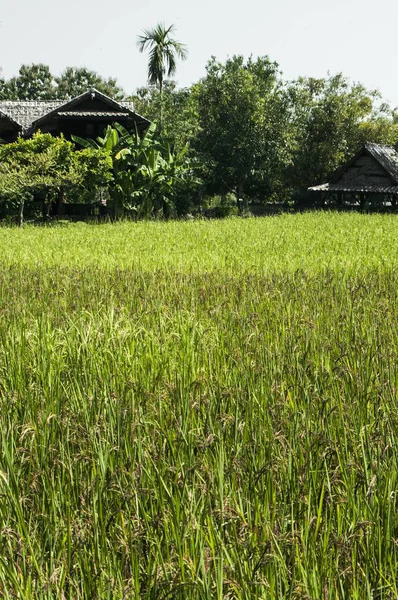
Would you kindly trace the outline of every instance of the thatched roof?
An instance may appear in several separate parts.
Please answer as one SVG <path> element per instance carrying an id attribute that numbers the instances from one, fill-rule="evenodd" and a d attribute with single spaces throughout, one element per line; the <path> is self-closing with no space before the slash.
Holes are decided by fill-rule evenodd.
<path id="1" fill-rule="evenodd" d="M 20 127 L 23 132 L 30 128 L 33 122 L 47 113 L 53 110 L 60 105 L 60 101 L 0 101 L 0 112 L 20 126 Z"/>
<path id="2" fill-rule="evenodd" d="M 0 118 L 7 119 L 13 123 L 22 134 L 28 134 L 35 130 L 40 128 L 40 124 L 49 119 L 59 117 L 113 118 L 117 120 L 118 117 L 130 117 L 134 120 L 145 125 L 149 125 L 149 121 L 143 117 L 134 112 L 134 106 L 132 102 L 118 102 L 108 97 L 95 89 L 91 89 L 86 92 L 66 102 L 64 100 L 42 101 L 0 101 Z M 103 104 L 102 110 L 78 110 L 79 105 L 90 99 L 95 99 Z"/>
<path id="3" fill-rule="evenodd" d="M 330 182 L 308 188 L 312 192 L 332 192 L 375 194 L 398 195 L 398 154 L 393 147 L 371 143 L 367 143 L 357 154 L 338 169 L 331 178 Z"/>
<path id="4" fill-rule="evenodd" d="M 365 148 L 386 170 L 392 178 L 394 182 L 398 184 L 398 154 L 394 148 L 390 146 L 374 144 L 375 143 L 365 143 Z"/>

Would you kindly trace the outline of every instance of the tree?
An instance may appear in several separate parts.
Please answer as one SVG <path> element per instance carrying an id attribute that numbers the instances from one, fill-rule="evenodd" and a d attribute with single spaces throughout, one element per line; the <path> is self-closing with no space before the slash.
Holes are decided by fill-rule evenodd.
<path id="1" fill-rule="evenodd" d="M 193 87 L 189 88 L 178 89 L 174 81 L 165 80 L 163 90 L 163 112 L 162 135 L 167 138 L 177 151 L 183 150 L 187 143 L 191 143 L 198 131 L 199 123 L 197 105 L 197 98 Z M 156 120 L 160 112 L 160 93 L 158 87 L 151 85 L 137 89 L 136 93 L 131 97 L 136 111 L 152 121 Z"/>
<path id="2" fill-rule="evenodd" d="M 398 141 L 398 116 L 396 112 L 389 107 L 387 103 L 382 103 L 379 107 L 373 110 L 369 118 L 359 123 L 357 136 L 358 140 L 356 144 L 358 148 L 362 146 L 367 142 L 390 145 L 396 146 Z"/>
<path id="3" fill-rule="evenodd" d="M 56 97 L 60 99 L 67 99 L 78 96 L 91 88 L 95 88 L 104 94 L 116 100 L 122 100 L 125 96 L 123 89 L 117 85 L 116 79 L 111 78 L 105 79 L 101 77 L 98 73 L 89 70 L 85 68 L 67 67 L 60 76 L 55 78 L 56 84 Z"/>
<path id="4" fill-rule="evenodd" d="M 43 64 L 32 64 L 30 65 L 22 65 L 17 76 L 6 81 L 0 78 L 0 100 L 7 100 L 66 100 L 79 95 L 94 87 L 104 94 L 118 100 L 125 98 L 125 93 L 113 78 L 104 79 L 97 73 L 84 68 L 67 67 L 59 77 L 54 77 L 51 73 L 49 67 Z"/>
<path id="5" fill-rule="evenodd" d="M 20 138 L 14 143 L 0 146 L 0 162 L 2 166 L 0 173 L 0 201 L 6 208 L 6 212 L 11 213 L 13 209 L 18 211 L 19 224 L 23 226 L 25 206 L 42 204 L 44 208 L 44 216 L 48 218 L 52 202 L 58 202 L 65 189 L 83 195 L 88 192 L 95 196 L 96 187 L 107 185 L 111 177 L 111 161 L 105 153 L 88 150 L 76 152 L 73 144 L 63 138 L 57 138 L 47 134 L 36 133 L 32 138 L 27 140 Z M 39 204 L 35 201 L 40 199 Z"/>
<path id="6" fill-rule="evenodd" d="M 397 141 L 398 130 L 393 118 L 393 114 L 385 104 L 378 108 L 379 93 L 367 90 L 360 84 L 352 84 L 340 73 L 323 79 L 301 78 L 289 85 L 289 92 L 291 111 L 291 120 L 294 133 L 295 145 L 292 165 L 286 174 L 288 184 L 299 192 L 311 185 L 324 183 L 337 168 L 360 149 L 365 142 L 370 141 L 377 143 L 393 143 Z"/>
<path id="7" fill-rule="evenodd" d="M 22 65 L 17 76 L 3 83 L 0 90 L 0 94 L 3 99 L 14 100 L 48 100 L 54 98 L 54 81 L 48 66 L 43 64 L 32 64 L 30 65 Z"/>
<path id="8" fill-rule="evenodd" d="M 6 82 L 3 76 L 2 77 L 2 72 L 0 69 L 0 100 L 5 100 L 7 99 L 7 95 Z"/>
<path id="9" fill-rule="evenodd" d="M 23 225 L 25 205 L 29 202 L 33 202 L 37 194 L 41 195 L 47 214 L 49 210 L 49 205 L 53 198 L 53 194 L 65 186 L 77 183 L 80 177 L 74 168 L 73 144 L 62 138 L 55 138 L 48 134 L 42 134 L 38 133 L 28 140 L 20 138 L 14 143 L 6 145 L 0 147 L 0 160 L 2 167 L 0 174 L 0 198 L 5 202 L 18 209 L 20 227 Z"/>
<path id="10" fill-rule="evenodd" d="M 78 176 L 73 185 L 69 185 L 66 191 L 66 198 L 68 202 L 87 204 L 91 204 L 103 198 L 104 191 L 106 197 L 106 192 L 110 184 L 113 180 L 112 165 L 112 159 L 106 151 L 98 149 L 85 148 L 74 152 L 73 156 L 74 162 L 74 170 Z"/>
<path id="11" fill-rule="evenodd" d="M 289 115 L 287 97 L 281 82 L 277 64 L 270 61 L 268 57 L 262 57 L 245 62 L 243 56 L 234 56 L 224 64 L 217 62 L 214 57 L 206 66 L 207 76 L 197 85 L 198 109 L 200 129 L 195 142 L 196 149 L 207 158 L 207 178 L 213 193 L 235 192 L 239 209 L 244 192 L 251 197 L 270 197 L 282 187 L 282 174 L 286 164 L 290 159 Z"/>
<path id="12" fill-rule="evenodd" d="M 138 36 L 137 44 L 141 53 L 148 49 L 149 50 L 148 73 L 148 83 L 159 86 L 160 100 L 160 130 L 162 129 L 163 121 L 163 89 L 165 77 L 171 77 L 176 73 L 177 63 L 177 57 L 184 61 L 187 57 L 188 53 L 186 46 L 177 41 L 171 37 L 175 30 L 174 24 L 166 28 L 164 24 L 160 23 L 154 29 L 148 30 L 144 30 L 142 36 Z"/>

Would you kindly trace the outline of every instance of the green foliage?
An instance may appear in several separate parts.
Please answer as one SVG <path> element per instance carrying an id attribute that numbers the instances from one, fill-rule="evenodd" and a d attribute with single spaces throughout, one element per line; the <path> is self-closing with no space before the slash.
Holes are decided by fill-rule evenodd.
<path id="1" fill-rule="evenodd" d="M 361 84 L 351 84 L 342 74 L 330 75 L 325 79 L 304 78 L 288 83 L 283 81 L 277 65 L 267 57 L 246 60 L 241 56 L 235 56 L 222 63 L 213 58 L 209 61 L 204 79 L 188 88 L 178 90 L 176 83 L 166 79 L 175 73 L 178 58 L 186 58 L 186 47 L 173 39 L 174 27 L 158 26 L 139 37 L 138 44 L 141 51 L 149 50 L 148 78 L 151 84 L 137 90 L 132 97 L 137 112 L 158 123 L 157 134 L 148 134 L 143 143 L 135 136 L 116 128 L 105 134 L 108 144 L 125 149 L 121 152 L 105 149 L 112 162 L 113 179 L 110 184 L 108 171 L 104 187 L 110 189 L 109 202 L 117 215 L 127 211 L 140 215 L 184 214 L 201 204 L 205 207 L 207 197 L 234 192 L 240 213 L 249 200 L 282 202 L 301 197 L 308 186 L 326 182 L 337 167 L 354 154 L 367 142 L 398 145 L 398 119 L 396 113 L 383 103 L 377 93 L 366 89 Z M 0 78 L 0 99 L 43 100 L 56 97 L 66 99 L 81 93 L 91 86 L 116 99 L 123 99 L 124 93 L 113 78 L 104 79 L 96 73 L 83 68 L 68 67 L 59 77 L 53 77 L 47 65 L 22 65 L 18 76 L 6 81 Z M 92 199 L 91 185 L 84 184 L 81 193 L 81 201 Z M 198 191 L 198 177 L 204 183 Z M 75 186 L 71 194 L 77 199 Z"/>
<path id="2" fill-rule="evenodd" d="M 150 30 L 144 30 L 143 35 L 138 36 L 137 44 L 140 52 L 144 52 L 145 50 L 149 50 L 148 68 L 148 80 L 150 84 L 158 85 L 161 87 L 165 78 L 173 76 L 176 72 L 177 64 L 177 58 L 185 60 L 188 54 L 186 46 L 172 38 L 172 35 L 176 29 L 174 24 L 168 27 L 160 22 L 156 27 Z"/>
<path id="3" fill-rule="evenodd" d="M 397 253 L 397 217 L 308 214 L 269 219 L 231 219 L 221 222 L 148 222 L 53 228 L 0 229 L 0 597 L 5 600 L 93 599 L 264 600 L 394 600 L 398 597 L 397 504 L 398 466 L 396 385 L 398 356 Z"/>
<path id="4" fill-rule="evenodd" d="M 157 86 L 149 86 L 138 89 L 132 99 L 137 113 L 145 115 L 149 119 L 156 122 L 159 118 L 162 103 L 163 114 L 162 137 L 177 156 L 188 147 L 183 161 L 189 162 L 192 173 L 187 169 L 184 185 L 179 185 L 174 194 L 173 201 L 176 215 L 181 216 L 196 210 L 202 199 L 202 195 L 198 187 L 199 178 L 204 172 L 202 158 L 191 145 L 199 129 L 199 122 L 197 104 L 197 98 L 194 85 L 190 88 L 178 89 L 174 81 L 166 80 L 164 84 L 162 97 Z"/>
<path id="5" fill-rule="evenodd" d="M 396 146 L 398 142 L 398 123 L 396 113 L 387 104 L 383 103 L 380 107 L 373 110 L 369 118 L 360 122 L 358 128 L 358 134 L 357 148 L 368 142 L 370 142 L 389 145 Z"/>
<path id="6" fill-rule="evenodd" d="M 104 79 L 97 73 L 84 68 L 67 67 L 59 77 L 55 77 L 50 71 L 49 66 L 42 64 L 33 64 L 29 65 L 22 65 L 17 76 L 8 80 L 0 79 L 0 100 L 30 100 L 34 101 L 59 99 L 66 100 L 86 92 L 89 88 L 94 87 L 103 93 L 117 100 L 121 99 L 125 96 L 124 92 L 113 78 Z"/>
<path id="7" fill-rule="evenodd" d="M 121 100 L 125 97 L 125 93 L 117 83 L 116 79 L 112 78 L 105 79 L 95 72 L 85 68 L 67 67 L 59 77 L 55 77 L 56 87 L 55 93 L 57 98 L 66 99 L 77 96 L 85 92 L 91 88 L 95 88 L 100 92 L 116 100 Z"/>
<path id="8" fill-rule="evenodd" d="M 20 138 L 14 143 L 0 146 L 0 162 L 2 166 L 0 173 L 0 198 L 8 205 L 18 207 L 19 211 L 20 224 L 23 225 L 23 214 L 25 203 L 34 201 L 36 195 L 40 194 L 48 206 L 54 198 L 54 194 L 60 191 L 62 187 L 76 184 L 79 180 L 79 175 L 75 168 L 73 152 L 73 144 L 62 138 L 55 138 L 48 134 L 42 134 L 38 133 L 28 140 Z"/>
<path id="9" fill-rule="evenodd" d="M 236 198 L 233 193 L 228 193 L 224 195 L 207 196 L 205 200 L 204 209 L 204 215 L 207 217 L 218 218 L 222 218 L 237 215 L 238 213 L 238 208 L 236 202 Z"/>
<path id="10" fill-rule="evenodd" d="M 20 222 L 22 226 L 25 206 L 31 204 L 39 198 L 45 204 L 45 213 L 48 217 L 52 202 L 61 200 L 60 196 L 66 189 L 73 190 L 75 194 L 90 195 L 91 199 L 95 198 L 95 192 L 98 187 L 106 186 L 111 178 L 111 162 L 108 156 L 103 152 L 95 152 L 91 150 L 76 152 L 73 144 L 63 138 L 57 138 L 50 135 L 37 133 L 32 138 L 27 140 L 20 138 L 14 143 L 0 146 L 0 162 L 2 166 L 0 173 L 0 202 L 4 205 L 7 213 L 13 209 L 18 209 Z"/>
<path id="11" fill-rule="evenodd" d="M 198 110 L 200 130 L 195 141 L 195 147 L 199 152 L 208 157 L 207 168 L 207 176 L 212 189 L 217 192 L 234 191 L 239 199 L 245 191 L 261 187 L 266 194 L 272 194 L 280 182 L 281 173 L 289 159 L 290 142 L 288 122 L 289 116 L 287 98 L 280 80 L 277 64 L 272 62 L 266 57 L 245 62 L 242 56 L 235 56 L 222 64 L 213 59 L 207 64 L 207 76 L 197 85 Z"/>
<path id="12" fill-rule="evenodd" d="M 186 156 L 187 146 L 177 153 L 173 150 L 170 143 L 163 139 L 155 138 L 156 126 L 153 122 L 141 136 L 137 132 L 132 134 L 117 123 L 114 127 L 108 126 L 103 137 L 97 138 L 97 141 L 74 137 L 75 141 L 87 148 L 98 148 L 108 153 L 111 159 L 113 168 L 113 179 L 109 187 L 111 203 L 116 219 L 126 212 L 132 212 L 139 218 L 147 218 L 151 216 L 161 215 L 167 218 L 174 210 L 173 200 L 179 192 L 189 185 L 196 185 L 196 180 L 192 172 L 192 167 Z"/>
<path id="13" fill-rule="evenodd" d="M 287 175 L 287 183 L 294 187 L 305 188 L 310 185 L 325 182 L 337 167 L 357 152 L 364 143 L 368 141 L 379 143 L 395 143 L 398 139 L 398 130 L 386 108 L 381 111 L 377 110 L 378 93 L 366 90 L 361 84 L 352 84 L 339 73 L 326 79 L 301 78 L 291 84 L 289 90 L 295 146 L 292 166 Z"/>
<path id="14" fill-rule="evenodd" d="M 18 76 L 14 77 L 7 81 L 4 80 L 0 81 L 0 99 L 7 100 L 33 100 L 37 101 L 54 99 L 54 84 L 53 77 L 48 66 L 44 64 L 33 64 L 29 65 L 21 65 Z"/>
<path id="15" fill-rule="evenodd" d="M 190 143 L 190 155 L 197 161 L 201 178 L 206 184 L 205 193 L 210 195 L 232 191 L 239 197 L 261 200 L 285 200 L 312 185 L 326 181 L 337 167 L 355 153 L 367 141 L 395 145 L 398 140 L 397 117 L 387 105 L 381 103 L 377 93 L 367 90 L 359 84 L 352 85 L 340 74 L 323 79 L 303 78 L 291 83 L 283 83 L 276 65 L 267 58 L 251 59 L 246 63 L 242 57 L 234 57 L 222 64 L 213 59 L 208 64 L 206 77 L 188 90 L 177 90 L 174 82 L 166 82 L 162 98 L 157 87 L 140 88 L 134 97 L 137 110 L 153 119 L 158 118 L 161 102 L 163 107 L 163 130 L 180 149 L 186 142 Z"/>
<path id="16" fill-rule="evenodd" d="M 2 72 L 0 68 L 0 100 L 4 100 L 5 98 L 4 93 L 5 95 L 5 80 L 3 76 L 2 77 Z"/>
<path id="17" fill-rule="evenodd" d="M 155 122 L 159 120 L 161 102 L 163 113 L 162 135 L 168 139 L 177 151 L 181 150 L 194 139 L 198 131 L 199 125 L 199 119 L 197 105 L 197 96 L 195 92 L 195 87 L 179 89 L 174 81 L 166 80 L 163 86 L 163 95 L 161 99 L 160 90 L 155 86 L 150 86 L 139 88 L 131 98 L 134 103 L 136 112 Z M 192 156 L 192 150 L 190 147 L 190 153 Z"/>
<path id="18" fill-rule="evenodd" d="M 210 194 L 234 191 L 236 196 L 264 200 L 286 200 L 296 191 L 318 182 L 326 181 L 332 172 L 367 141 L 390 144 L 397 143 L 398 132 L 394 114 L 387 106 L 379 103 L 378 95 L 358 84 L 352 85 L 341 75 L 331 76 L 326 79 L 303 78 L 286 85 L 281 79 L 276 64 L 264 59 L 244 61 L 242 57 L 235 57 L 222 64 L 213 59 L 208 65 L 206 78 L 188 90 L 177 90 L 174 82 L 166 82 L 162 96 L 156 87 L 141 88 L 133 97 L 137 110 L 153 119 L 158 117 L 161 104 L 163 108 L 163 130 L 178 148 L 190 142 L 190 156 L 197 160 L 201 177 L 206 183 L 206 192 Z"/>
<path id="19" fill-rule="evenodd" d="M 77 203 L 92 203 L 98 200 L 100 194 L 104 199 L 108 199 L 108 188 L 113 180 L 112 165 L 112 159 L 107 151 L 85 148 L 74 152 L 74 169 L 78 174 L 78 178 L 75 184 L 69 188 L 66 195 L 68 200 Z"/>

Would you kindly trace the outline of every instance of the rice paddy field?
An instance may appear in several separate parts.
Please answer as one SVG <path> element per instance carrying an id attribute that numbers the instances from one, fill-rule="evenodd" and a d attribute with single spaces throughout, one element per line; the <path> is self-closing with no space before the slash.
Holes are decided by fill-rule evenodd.
<path id="1" fill-rule="evenodd" d="M 398 597 L 398 216 L 312 213 L 259 219 L 157 223 L 86 224 L 52 227 L 0 228 L 0 598 L 10 599 L 137 599 L 392 600 Z"/>

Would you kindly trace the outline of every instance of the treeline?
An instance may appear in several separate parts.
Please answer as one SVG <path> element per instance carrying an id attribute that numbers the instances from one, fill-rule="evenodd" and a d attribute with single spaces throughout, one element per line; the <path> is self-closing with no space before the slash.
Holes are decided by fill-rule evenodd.
<path id="1" fill-rule="evenodd" d="M 288 202 L 303 196 L 308 186 L 327 181 L 331 173 L 366 142 L 396 145 L 398 138 L 398 119 L 395 111 L 382 100 L 379 94 L 359 84 L 349 82 L 342 74 L 330 75 L 322 79 L 303 77 L 290 82 L 284 80 L 277 64 L 266 57 L 245 59 L 241 56 L 235 56 L 222 63 L 213 58 L 207 64 L 205 77 L 188 88 L 179 89 L 174 81 L 164 81 L 161 91 L 155 84 L 140 88 L 133 95 L 126 94 L 113 78 L 107 80 L 88 70 L 68 68 L 56 79 L 45 65 L 22 66 L 18 76 L 0 83 L 0 98 L 23 99 L 70 98 L 93 86 L 110 96 L 135 101 L 135 111 L 157 123 L 162 113 L 162 126 L 149 135 L 147 148 L 136 163 L 133 159 L 140 141 L 116 129 L 107 132 L 108 146 L 104 141 L 97 143 L 98 150 L 107 155 L 113 169 L 104 184 L 111 199 L 113 187 L 118 189 L 117 213 L 133 212 L 136 216 L 163 215 L 181 215 L 216 204 L 226 207 L 232 203 L 242 206 L 242 202 Z M 151 190 L 149 197 L 140 187 L 150 185 L 143 175 L 152 169 Z M 92 191 L 80 181 L 81 198 L 93 198 Z M 124 148 L 123 161 L 115 158 L 119 150 Z M 109 138 L 116 140 L 110 151 Z M 53 188 L 67 187 L 64 181 Z M 8 151 L 3 147 L 1 161 Z M 156 182 L 162 181 L 161 190 Z"/>
<path id="2" fill-rule="evenodd" d="M 164 131 L 179 148 L 188 142 L 193 153 L 201 164 L 206 193 L 215 194 L 235 193 L 241 197 L 261 201 L 283 201 L 304 193 L 308 186 L 326 181 L 334 170 L 367 142 L 396 145 L 398 138 L 398 117 L 393 109 L 385 103 L 377 92 L 368 90 L 360 84 L 351 84 L 341 73 L 321 79 L 303 77 L 288 83 L 282 77 L 277 64 L 264 57 L 246 60 L 237 55 L 223 63 L 212 59 L 207 65 L 205 78 L 189 88 L 180 90 L 170 81 L 165 88 L 163 103 Z M 137 91 L 134 97 L 137 110 L 149 118 L 156 119 L 159 112 L 160 97 L 157 89 L 147 87 Z"/>
<path id="3" fill-rule="evenodd" d="M 21 65 L 18 75 L 7 80 L 0 77 L 0 100 L 38 101 L 59 99 L 64 100 L 80 95 L 92 87 L 113 98 L 119 100 L 125 97 L 125 93 L 113 78 L 105 79 L 95 72 L 84 68 L 67 67 L 58 77 L 52 74 L 48 65 L 42 64 Z"/>

